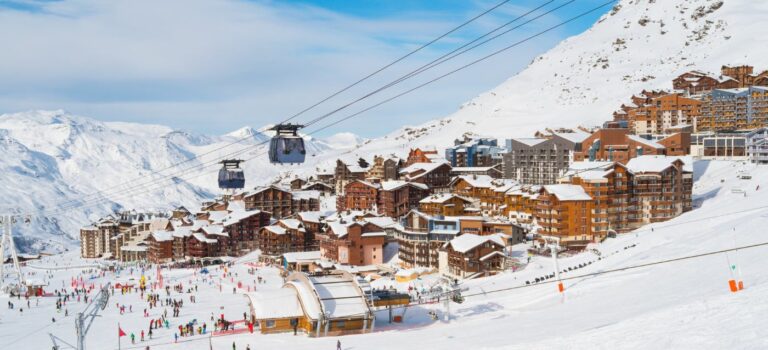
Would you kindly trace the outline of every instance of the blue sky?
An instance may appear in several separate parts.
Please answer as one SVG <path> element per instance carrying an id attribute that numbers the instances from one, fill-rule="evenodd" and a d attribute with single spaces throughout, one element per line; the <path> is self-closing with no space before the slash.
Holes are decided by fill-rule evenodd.
<path id="1" fill-rule="evenodd" d="M 501 1 L 472 0 L 460 1 L 345 1 L 315 0 L 295 1 L 221 0 L 111 1 L 89 0 L 0 0 L 0 40 L 4 47 L 0 62 L 0 113 L 37 109 L 60 109 L 101 120 L 155 123 L 199 133 L 222 134 L 246 126 L 258 127 L 287 118 Z M 351 132 L 368 137 L 383 135 L 399 127 L 446 116 L 457 109 L 460 104 L 508 79 L 537 56 L 567 37 L 582 32 L 606 12 L 607 8 L 498 56 L 332 128 L 323 133 Z M 403 62 L 296 119 L 304 122 L 337 108 L 548 0 L 512 0 L 487 16 Z M 600 4 L 598 0 L 577 0 L 567 6 L 441 66 L 338 113 L 337 119 L 352 113 Z M 553 0 L 546 9 L 563 4 L 567 0 Z"/>

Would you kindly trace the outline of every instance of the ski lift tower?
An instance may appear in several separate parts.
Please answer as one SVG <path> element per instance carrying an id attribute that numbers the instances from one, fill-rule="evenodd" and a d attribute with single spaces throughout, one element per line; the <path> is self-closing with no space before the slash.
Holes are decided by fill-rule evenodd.
<path id="1" fill-rule="evenodd" d="M 561 280 L 560 275 L 559 266 L 557 258 L 557 253 L 561 250 L 560 241 L 560 237 L 546 235 L 542 235 L 542 236 L 551 252 L 553 260 L 555 273 L 555 277 L 558 284 L 558 291 L 563 294 L 564 290 L 564 286 Z"/>
<path id="2" fill-rule="evenodd" d="M 77 346 L 74 346 L 68 343 L 51 333 L 49 335 L 53 343 L 53 348 L 57 350 L 61 348 L 57 342 L 58 341 L 77 350 L 85 350 L 85 338 L 93 322 L 98 315 L 99 312 L 105 309 L 108 304 L 110 293 L 109 295 L 109 290 L 112 284 L 108 282 L 90 302 L 83 311 L 78 313 L 75 320 L 75 324 L 77 339 Z"/>
<path id="3" fill-rule="evenodd" d="M 21 271 L 15 244 L 12 237 L 12 229 L 13 223 L 16 223 L 20 216 L 11 214 L 8 214 L 0 216 L 0 223 L 3 227 L 3 231 L 2 238 L 0 238 L 0 285 L 5 290 L 19 293 L 23 292 L 25 284 L 24 276 Z M 10 253 L 14 270 L 18 277 L 18 281 L 15 283 L 10 283 L 6 284 L 4 267 L 6 246 Z M 28 216 L 23 218 L 25 223 L 29 223 L 30 219 Z"/>

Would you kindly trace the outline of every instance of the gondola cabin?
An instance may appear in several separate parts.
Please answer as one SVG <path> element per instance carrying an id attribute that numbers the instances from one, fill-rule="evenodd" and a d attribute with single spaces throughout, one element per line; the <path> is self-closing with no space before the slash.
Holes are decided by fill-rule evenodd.
<path id="1" fill-rule="evenodd" d="M 298 135 L 298 130 L 304 126 L 296 124 L 278 124 L 272 128 L 276 133 L 271 140 L 270 144 L 269 155 L 270 162 L 276 164 L 299 164 L 305 161 L 306 152 L 303 138 Z"/>
<path id="2" fill-rule="evenodd" d="M 238 166 L 243 160 L 221 160 L 222 167 L 219 172 L 218 179 L 219 188 L 226 190 L 230 190 L 241 189 L 245 187 L 245 179 L 243 170 Z"/>

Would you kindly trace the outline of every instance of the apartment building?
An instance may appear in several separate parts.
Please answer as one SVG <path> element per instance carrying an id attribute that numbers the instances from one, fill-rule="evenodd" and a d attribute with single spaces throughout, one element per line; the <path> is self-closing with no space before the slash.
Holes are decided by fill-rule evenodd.
<path id="1" fill-rule="evenodd" d="M 503 168 L 504 178 L 513 179 L 523 184 L 533 185 L 552 184 L 556 183 L 558 178 L 568 169 L 568 165 L 572 161 L 574 152 L 581 151 L 582 142 L 590 135 L 581 131 L 554 133 L 544 138 L 518 138 L 506 140 L 506 147 L 508 152 L 503 155 Z"/>
<path id="2" fill-rule="evenodd" d="M 502 156 L 505 151 L 504 147 L 499 147 L 497 139 L 483 138 L 476 138 L 472 139 L 456 140 L 453 147 L 445 149 L 445 158 L 452 167 L 483 167 L 501 164 L 502 160 Z"/>

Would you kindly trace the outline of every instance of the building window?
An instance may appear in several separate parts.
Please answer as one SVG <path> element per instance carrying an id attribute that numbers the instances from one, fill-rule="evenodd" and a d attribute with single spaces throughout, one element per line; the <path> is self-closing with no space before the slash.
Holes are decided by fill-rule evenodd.
<path id="1" fill-rule="evenodd" d="M 274 328 L 276 324 L 275 325 L 275 320 L 267 320 L 266 323 L 266 328 Z"/>
<path id="2" fill-rule="evenodd" d="M 345 326 L 345 321 L 341 320 L 340 321 L 336 321 L 336 326 L 339 328 L 344 328 Z"/>

